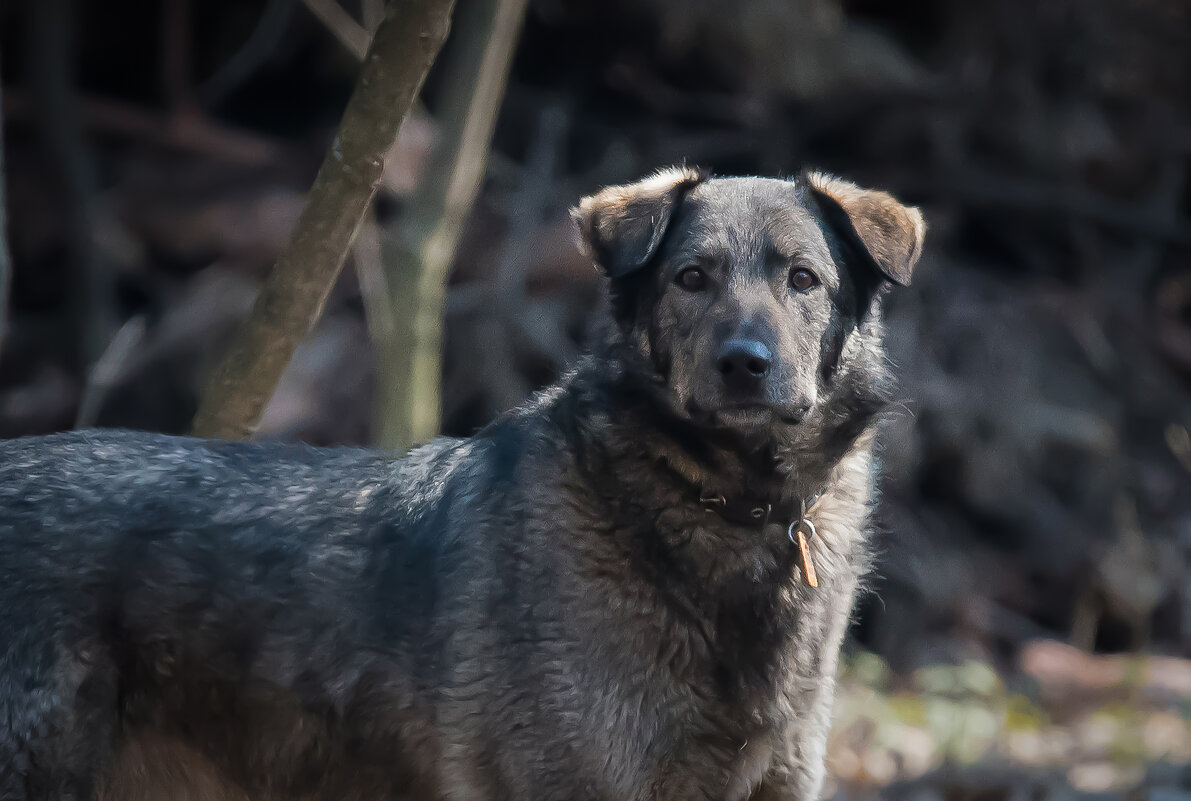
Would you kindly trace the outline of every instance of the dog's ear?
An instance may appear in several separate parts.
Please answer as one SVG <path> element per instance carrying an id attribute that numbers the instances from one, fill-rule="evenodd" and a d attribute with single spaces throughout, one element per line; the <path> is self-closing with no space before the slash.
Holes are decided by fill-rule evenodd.
<path id="1" fill-rule="evenodd" d="M 825 222 L 870 258 L 879 271 L 892 282 L 904 286 L 910 283 L 912 271 L 921 255 L 926 227 L 921 212 L 916 208 L 903 205 L 887 192 L 863 189 L 850 182 L 818 172 L 808 172 L 803 175 L 803 180 L 817 201 Z"/>
<path id="2" fill-rule="evenodd" d="M 655 255 L 673 215 L 687 192 L 708 177 L 703 170 L 682 166 L 662 170 L 636 183 L 605 188 L 592 196 L 585 197 L 570 213 L 578 226 L 580 247 L 612 278 L 624 276 L 645 266 Z"/>

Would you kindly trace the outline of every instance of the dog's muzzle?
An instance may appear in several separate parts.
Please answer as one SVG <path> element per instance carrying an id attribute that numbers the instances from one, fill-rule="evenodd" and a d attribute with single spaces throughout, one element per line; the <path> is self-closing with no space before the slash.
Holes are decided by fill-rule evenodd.
<path id="1" fill-rule="evenodd" d="M 725 342 L 717 357 L 716 365 L 728 393 L 736 399 L 749 399 L 763 395 L 766 379 L 772 368 L 772 352 L 763 342 L 751 339 L 732 339 Z"/>

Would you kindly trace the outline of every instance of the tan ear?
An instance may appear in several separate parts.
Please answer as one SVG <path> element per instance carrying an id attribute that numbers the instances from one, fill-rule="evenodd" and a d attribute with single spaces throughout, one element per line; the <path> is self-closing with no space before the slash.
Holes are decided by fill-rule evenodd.
<path id="1" fill-rule="evenodd" d="M 656 253 L 675 211 L 688 191 L 708 177 L 704 171 L 683 166 L 664 169 L 636 183 L 605 188 L 591 196 L 585 197 L 571 213 L 579 228 L 580 246 L 610 277 L 617 278 L 644 267 Z"/>
<path id="2" fill-rule="evenodd" d="M 921 256 L 926 227 L 921 212 L 916 208 L 903 205 L 887 192 L 863 189 L 848 181 L 818 172 L 804 174 L 804 180 L 820 202 L 825 220 L 861 248 L 888 279 L 904 287 L 910 283 L 912 271 Z"/>

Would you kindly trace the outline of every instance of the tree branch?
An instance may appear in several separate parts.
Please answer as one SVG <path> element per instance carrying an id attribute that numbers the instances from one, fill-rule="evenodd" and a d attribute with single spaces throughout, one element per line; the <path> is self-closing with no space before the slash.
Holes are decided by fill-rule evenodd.
<path id="1" fill-rule="evenodd" d="M 0 359 L 3 352 L 2 348 L 7 328 L 8 312 L 8 298 L 10 282 L 11 267 L 7 241 L 7 217 L 5 201 L 5 184 L 3 120 L 0 115 Z M 2 95 L 0 95 L 0 109 L 3 109 Z"/>
<path id="2" fill-rule="evenodd" d="M 384 257 L 393 326 L 389 337 L 378 342 L 379 376 L 377 415 L 378 444 L 392 448 L 405 448 L 434 436 L 439 430 L 442 334 L 447 274 L 453 261 L 464 221 L 471 209 L 484 176 L 487 157 L 514 50 L 524 17 L 527 0 L 477 0 L 458 22 L 456 59 L 447 70 L 438 139 L 422 182 L 396 232 L 384 242 L 396 244 Z"/>
<path id="3" fill-rule="evenodd" d="M 188 116 L 181 118 L 171 114 L 139 107 L 109 98 L 84 96 L 77 99 L 80 116 L 86 131 L 96 136 L 126 137 L 143 141 L 150 146 L 181 151 L 203 157 L 254 165 L 271 163 L 285 154 L 285 148 L 278 142 L 256 134 L 225 126 L 205 116 Z M 5 117 L 13 124 L 32 118 L 35 110 L 35 99 L 30 92 L 17 90 L 10 87 L 5 95 L 3 110 Z"/>
<path id="4" fill-rule="evenodd" d="M 323 24 L 346 49 L 359 59 L 364 59 L 369 45 L 370 31 L 359 23 L 339 4 L 338 0 L 302 0 L 309 11 L 320 20 Z"/>
<path id="5" fill-rule="evenodd" d="M 238 439 L 253 435 L 265 406 L 297 346 L 316 322 L 379 183 L 383 169 L 383 160 L 447 35 L 454 0 L 407 0 L 389 3 L 385 17 L 377 31 L 335 137 L 324 160 L 291 239 L 262 288 L 252 312 L 239 331 L 229 353 L 214 372 L 201 399 L 192 430 L 198 436 Z"/>
<path id="6" fill-rule="evenodd" d="M 115 277 L 110 263 L 96 246 L 99 225 L 105 210 L 95 202 L 99 189 L 99 177 L 80 115 L 77 88 L 77 26 L 79 17 L 77 0 L 47 0 L 30 5 L 28 54 L 31 91 L 40 142 L 52 167 L 49 174 L 56 187 L 59 216 L 63 219 L 65 256 L 70 269 L 69 300 L 64 323 L 70 327 L 76 371 L 83 376 L 103 351 L 117 326 Z"/>

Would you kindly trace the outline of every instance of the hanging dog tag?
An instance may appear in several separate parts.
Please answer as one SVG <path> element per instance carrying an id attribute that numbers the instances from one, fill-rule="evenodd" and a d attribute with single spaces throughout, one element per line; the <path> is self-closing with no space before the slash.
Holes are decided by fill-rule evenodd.
<path id="1" fill-rule="evenodd" d="M 807 585 L 814 589 L 818 587 L 817 575 L 813 563 L 808 538 L 804 532 L 803 527 L 809 528 L 812 537 L 817 534 L 814 524 L 805 517 L 805 505 L 799 521 L 791 524 L 788 530 L 788 538 L 798 546 L 802 573 Z"/>
<path id="2" fill-rule="evenodd" d="M 809 543 L 800 526 L 797 531 L 797 544 L 799 549 L 801 562 L 801 567 L 805 581 L 812 588 L 817 588 L 818 584 L 817 577 L 812 560 Z"/>

